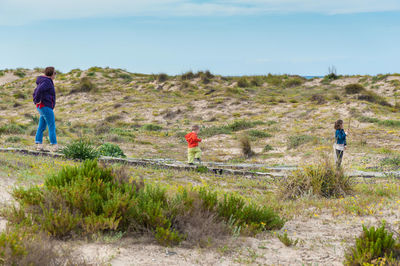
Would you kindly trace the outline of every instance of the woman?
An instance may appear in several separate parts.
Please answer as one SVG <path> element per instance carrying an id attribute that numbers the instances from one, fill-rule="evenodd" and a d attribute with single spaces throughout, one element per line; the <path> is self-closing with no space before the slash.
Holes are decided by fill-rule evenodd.
<path id="1" fill-rule="evenodd" d="M 53 109 L 54 109 L 56 102 L 56 95 L 53 81 L 56 75 L 55 68 L 53 67 L 46 67 L 44 73 L 45 75 L 37 77 L 36 82 L 37 86 L 34 91 L 33 96 L 33 101 L 36 105 L 37 110 L 40 115 L 39 123 L 36 135 L 35 142 L 37 145 L 37 150 L 43 150 L 43 133 L 48 126 L 49 131 L 49 135 L 50 143 L 52 147 L 50 150 L 54 152 L 58 150 L 57 144 L 56 133 L 55 118 Z"/>
<path id="2" fill-rule="evenodd" d="M 337 167 L 340 167 L 341 165 L 342 160 L 344 151 L 346 148 L 347 144 L 346 139 L 347 133 L 344 131 L 343 126 L 343 120 L 338 120 L 335 122 L 334 129 L 336 130 L 335 134 L 335 138 L 336 140 L 334 148 L 335 148 L 336 157 L 336 161 Z"/>

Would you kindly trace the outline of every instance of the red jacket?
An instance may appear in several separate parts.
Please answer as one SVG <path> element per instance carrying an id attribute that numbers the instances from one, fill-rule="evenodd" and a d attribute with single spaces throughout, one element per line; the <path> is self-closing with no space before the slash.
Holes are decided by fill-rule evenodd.
<path id="1" fill-rule="evenodd" d="M 188 143 L 188 148 L 190 148 L 197 147 L 199 142 L 201 142 L 201 138 L 200 140 L 195 132 L 191 132 L 187 134 L 186 133 L 185 138 Z"/>

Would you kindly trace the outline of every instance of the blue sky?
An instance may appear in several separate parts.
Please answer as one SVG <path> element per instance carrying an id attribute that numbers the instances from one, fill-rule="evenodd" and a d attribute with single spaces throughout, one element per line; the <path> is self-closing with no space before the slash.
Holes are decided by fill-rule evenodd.
<path id="1" fill-rule="evenodd" d="M 35 0 L 0 0 L 0 69 L 22 67 L 32 68 L 53 65 L 64 72 L 76 68 L 85 69 L 92 66 L 106 66 L 126 69 L 130 72 L 179 74 L 188 70 L 209 70 L 216 74 L 231 75 L 281 73 L 308 75 L 325 75 L 331 65 L 336 66 L 339 74 L 371 74 L 400 72 L 400 0 L 339 0 L 326 3 L 315 0 L 228 0 L 206 1 L 176 0 L 116 0 L 112 1 L 76 0 L 65 1 Z"/>

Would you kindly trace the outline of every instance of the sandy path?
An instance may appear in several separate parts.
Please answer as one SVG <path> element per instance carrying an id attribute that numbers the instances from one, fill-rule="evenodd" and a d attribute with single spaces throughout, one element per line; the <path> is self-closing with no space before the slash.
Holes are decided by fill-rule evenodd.
<path id="1" fill-rule="evenodd" d="M 13 185 L 16 182 L 8 177 L 0 176 L 0 207 L 4 205 L 9 203 L 12 199 L 11 195 L 9 193 L 10 189 Z M 7 221 L 4 218 L 0 217 L 0 231 L 2 231 L 5 229 Z"/>

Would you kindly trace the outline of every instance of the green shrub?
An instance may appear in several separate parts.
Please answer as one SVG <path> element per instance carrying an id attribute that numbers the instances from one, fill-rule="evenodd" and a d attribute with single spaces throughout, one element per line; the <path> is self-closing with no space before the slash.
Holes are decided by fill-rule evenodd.
<path id="1" fill-rule="evenodd" d="M 376 123 L 380 121 L 380 120 L 376 118 L 363 116 L 361 116 L 357 119 L 361 122 L 374 123 Z"/>
<path id="2" fill-rule="evenodd" d="M 345 90 L 346 94 L 357 94 L 362 92 L 366 90 L 365 89 L 361 84 L 356 83 L 354 84 L 349 84 L 345 86 Z"/>
<path id="3" fill-rule="evenodd" d="M 26 74 L 22 69 L 18 69 L 14 71 L 14 75 L 19 76 L 17 77 L 22 78 L 26 76 Z"/>
<path id="4" fill-rule="evenodd" d="M 323 80 L 328 81 L 330 81 L 338 79 L 340 77 L 335 73 L 330 73 L 326 75 Z"/>
<path id="5" fill-rule="evenodd" d="M 264 77 L 260 76 L 254 76 L 251 80 L 251 84 L 252 86 L 259 87 L 263 85 L 264 83 Z"/>
<path id="6" fill-rule="evenodd" d="M 126 156 L 118 145 L 110 143 L 103 143 L 98 149 L 100 155 L 114 157 L 118 157 L 125 158 Z"/>
<path id="7" fill-rule="evenodd" d="M 191 80 L 195 78 L 196 77 L 194 73 L 191 71 L 189 71 L 181 75 L 181 80 Z"/>
<path id="8" fill-rule="evenodd" d="M 95 147 L 90 143 L 92 142 L 83 139 L 79 139 L 72 142 L 67 145 L 62 149 L 62 153 L 68 158 L 73 159 L 85 160 L 90 159 L 94 159 L 99 157 L 99 153 Z"/>
<path id="9" fill-rule="evenodd" d="M 200 134 L 205 137 L 210 137 L 215 135 L 224 134 L 231 134 L 232 132 L 236 132 L 242 130 L 254 127 L 258 125 L 264 124 L 264 122 L 260 121 L 237 120 L 236 120 L 231 123 L 226 125 L 220 126 L 214 126 L 202 129 Z"/>
<path id="10" fill-rule="evenodd" d="M 61 249 L 57 248 L 56 243 L 43 234 L 32 232 L 32 230 L 28 228 L 18 228 L 8 229 L 0 233 L 0 264 L 3 265 L 79 265 L 88 265 L 83 258 L 77 256 L 66 249 Z"/>
<path id="11" fill-rule="evenodd" d="M 157 80 L 160 82 L 164 82 L 168 80 L 169 76 L 168 75 L 164 73 L 159 73 L 161 74 L 158 74 Z"/>
<path id="12" fill-rule="evenodd" d="M 301 86 L 305 81 L 304 78 L 296 77 L 292 77 L 294 78 L 290 78 L 285 81 L 284 81 L 283 85 L 285 88 L 289 88 Z"/>
<path id="13" fill-rule="evenodd" d="M 318 104 L 322 104 L 326 103 L 326 101 L 325 97 L 321 94 L 315 94 L 311 96 L 311 101 L 312 101 Z"/>
<path id="14" fill-rule="evenodd" d="M 95 85 L 91 80 L 89 77 L 84 77 L 80 79 L 79 83 L 75 88 L 70 91 L 71 95 L 72 93 L 83 92 L 92 92 L 97 90 Z"/>
<path id="15" fill-rule="evenodd" d="M 268 144 L 264 146 L 263 151 L 266 152 L 273 150 L 273 147 L 270 145 Z"/>
<path id="16" fill-rule="evenodd" d="M 245 88 L 250 87 L 250 84 L 247 78 L 246 77 L 242 77 L 238 79 L 237 85 L 238 87 Z"/>
<path id="17" fill-rule="evenodd" d="M 325 197 L 334 197 L 345 196 L 352 192 L 352 185 L 349 177 L 345 175 L 343 169 L 337 167 L 327 159 L 314 165 L 309 165 L 303 166 L 299 169 L 294 171 L 280 182 L 279 187 L 279 192 L 282 197 L 288 199 L 295 199 L 302 196 L 313 195 Z"/>
<path id="18" fill-rule="evenodd" d="M 15 224 L 20 223 L 33 224 L 54 237 L 63 237 L 73 235 L 84 235 L 107 231 L 119 232 L 124 231 L 129 231 L 153 234 L 160 244 L 167 245 L 177 244 L 188 237 L 193 237 L 193 231 L 199 231 L 198 235 L 203 236 L 206 231 L 219 226 L 227 228 L 228 224 L 237 227 L 248 228 L 249 232 L 257 232 L 263 230 L 279 229 L 283 226 L 284 222 L 272 209 L 245 201 L 242 197 L 229 193 L 225 193 L 219 198 L 215 192 L 203 187 L 199 188 L 185 188 L 167 193 L 167 188 L 159 184 L 152 185 L 134 181 L 122 168 L 116 170 L 100 167 L 97 162 L 88 160 L 83 163 L 78 167 L 66 167 L 58 173 L 47 178 L 42 187 L 18 188 L 13 191 L 13 196 L 17 201 L 19 207 L 14 207 L 14 211 L 9 213 L 7 218 Z M 209 223 L 204 227 L 203 222 Z M 194 239 L 196 244 L 198 239 Z"/>
<path id="19" fill-rule="evenodd" d="M 297 135 L 293 136 L 289 136 L 287 145 L 288 149 L 293 149 L 298 147 L 304 144 L 314 141 L 318 140 L 317 139 L 315 136 L 305 135 Z"/>
<path id="20" fill-rule="evenodd" d="M 12 123 L 11 123 L 4 125 L 0 127 L 0 135 L 3 134 L 24 134 L 26 130 L 26 126 L 24 126 Z"/>
<path id="21" fill-rule="evenodd" d="M 282 82 L 283 76 L 277 75 L 268 74 L 268 76 L 266 78 L 267 83 L 274 86 L 281 86 Z"/>
<path id="22" fill-rule="evenodd" d="M 380 125 L 390 127 L 400 127 L 400 120 L 381 120 L 377 123 Z"/>
<path id="23" fill-rule="evenodd" d="M 2 69 L 0 72 L 0 77 L 5 75 L 5 73 Z"/>
<path id="24" fill-rule="evenodd" d="M 164 128 L 162 126 L 154 124 L 146 124 L 142 126 L 142 129 L 146 131 L 160 131 Z"/>
<path id="25" fill-rule="evenodd" d="M 259 138 L 268 138 L 272 136 L 272 135 L 264 131 L 258 130 L 251 130 L 247 132 L 250 137 Z"/>
<path id="26" fill-rule="evenodd" d="M 345 265 L 398 265 L 400 262 L 400 243 L 393 238 L 393 233 L 389 233 L 385 228 L 385 223 L 383 223 L 382 226 L 376 229 L 373 226 L 369 228 L 363 225 L 363 232 L 361 236 L 356 239 L 356 243 L 354 247 L 352 247 L 346 255 L 346 259 L 344 262 Z"/>
<path id="27" fill-rule="evenodd" d="M 22 138 L 18 136 L 12 136 L 8 137 L 5 141 L 5 142 L 10 143 L 17 143 L 21 142 Z"/>
<path id="28" fill-rule="evenodd" d="M 25 94 L 22 92 L 18 92 L 14 93 L 13 97 L 16 99 L 20 99 L 23 100 L 27 98 L 26 94 Z"/>
<path id="29" fill-rule="evenodd" d="M 299 239 L 294 240 L 294 239 L 289 238 L 287 232 L 283 233 L 285 234 L 278 234 L 277 236 L 278 238 L 284 245 L 289 247 L 290 246 L 296 246 L 299 241 Z"/>
<path id="30" fill-rule="evenodd" d="M 178 233 L 175 229 L 171 229 L 170 227 L 166 228 L 161 227 L 157 227 L 156 229 L 155 238 L 159 244 L 166 246 L 171 246 L 179 244 L 184 238 L 183 236 Z"/>
<path id="31" fill-rule="evenodd" d="M 122 79 L 126 82 L 131 82 L 133 79 L 131 75 L 126 73 L 122 73 L 118 75 L 118 78 Z"/>
<path id="32" fill-rule="evenodd" d="M 385 167 L 385 166 L 390 168 L 391 169 L 395 170 L 400 169 L 400 156 L 393 156 L 395 157 L 390 157 L 382 159 L 380 162 L 381 165 Z"/>
<path id="33" fill-rule="evenodd" d="M 201 78 L 202 83 L 205 84 L 209 84 L 210 83 L 212 79 L 205 75 L 202 75 Z"/>
<path id="34" fill-rule="evenodd" d="M 361 95 L 358 96 L 359 101 L 360 100 L 364 100 L 372 103 L 376 103 L 383 106 L 392 106 L 391 104 L 387 102 L 387 100 L 383 97 L 375 93 L 375 92 L 365 90 Z"/>

